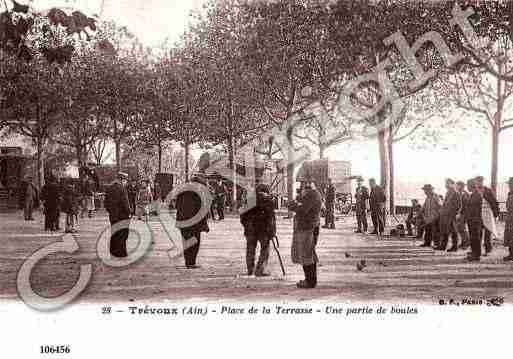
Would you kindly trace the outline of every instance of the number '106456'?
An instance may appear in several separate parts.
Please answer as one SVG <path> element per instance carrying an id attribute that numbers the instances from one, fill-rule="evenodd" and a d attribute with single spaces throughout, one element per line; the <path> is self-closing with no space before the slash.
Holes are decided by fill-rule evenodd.
<path id="1" fill-rule="evenodd" d="M 44 346 L 40 346 L 40 353 L 43 354 L 68 354 L 72 351 L 69 345 L 62 345 L 58 346 L 54 345 L 42 345 Z"/>

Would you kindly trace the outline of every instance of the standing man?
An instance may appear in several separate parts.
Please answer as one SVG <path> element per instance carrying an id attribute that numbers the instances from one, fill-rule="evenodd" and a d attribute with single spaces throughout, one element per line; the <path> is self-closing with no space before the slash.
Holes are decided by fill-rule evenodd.
<path id="1" fill-rule="evenodd" d="M 135 216 L 136 214 L 136 204 L 138 193 L 138 187 L 135 181 L 133 180 L 132 179 L 127 187 L 127 192 L 130 206 L 130 210 L 131 216 Z"/>
<path id="2" fill-rule="evenodd" d="M 356 214 L 358 229 L 354 232 L 359 233 L 366 233 L 368 229 L 367 214 L 367 203 L 369 199 L 369 192 L 366 186 L 363 185 L 363 178 L 358 176 L 357 182 L 357 186 L 355 194 L 356 208 Z"/>
<path id="3" fill-rule="evenodd" d="M 434 241 L 436 246 L 438 245 L 439 237 L 438 231 L 439 227 L 439 214 L 441 205 L 440 204 L 439 196 L 435 193 L 432 185 L 426 183 L 422 188 L 426 196 L 426 198 L 421 212 L 424 224 L 424 243 L 419 247 L 430 247 Z"/>
<path id="4" fill-rule="evenodd" d="M 482 203 L 491 210 L 493 218 L 489 218 L 492 222 L 497 220 L 499 216 L 500 212 L 499 205 L 496 197 L 492 190 L 484 185 L 484 176 L 479 176 L 475 178 L 475 185 L 477 186 L 477 190 L 482 194 L 483 198 L 487 203 Z M 492 250 L 491 236 L 494 231 L 495 223 L 490 223 L 490 221 L 484 221 L 483 224 L 485 255 L 488 255 Z M 496 235 L 496 233 L 493 234 Z"/>
<path id="5" fill-rule="evenodd" d="M 256 277 L 270 276 L 266 270 L 270 248 L 270 243 L 276 232 L 276 223 L 273 198 L 270 194 L 269 186 L 262 184 L 258 184 L 255 191 L 252 195 L 256 197 L 256 206 L 244 212 L 240 216 L 240 221 L 244 228 L 244 233 L 247 242 L 246 253 L 247 274 L 250 276 L 254 273 Z M 260 244 L 260 253 L 257 264 L 255 269 L 255 255 L 257 244 Z"/>
<path id="6" fill-rule="evenodd" d="M 217 183 L 215 188 L 216 200 L 216 204 L 219 220 L 219 221 L 224 220 L 224 211 L 226 203 L 226 189 L 223 183 L 222 179 L 219 179 Z"/>
<path id="7" fill-rule="evenodd" d="M 126 245 L 129 233 L 130 207 L 126 187 L 128 179 L 128 174 L 119 171 L 117 180 L 111 185 L 107 191 L 105 201 L 105 207 L 109 215 L 109 220 L 111 224 L 111 231 L 110 252 L 113 257 L 123 258 L 128 256 Z M 122 228 L 116 228 L 115 225 L 124 221 L 126 221 L 126 226 L 122 226 Z"/>
<path id="8" fill-rule="evenodd" d="M 154 212 L 156 216 L 160 215 L 161 204 L 162 198 L 162 192 L 160 184 L 157 180 L 154 181 L 153 192 L 153 212 Z"/>
<path id="9" fill-rule="evenodd" d="M 201 232 L 209 232 L 209 228 L 207 220 L 208 213 L 205 213 L 204 217 L 200 218 L 197 222 L 186 227 L 177 225 L 182 235 L 183 239 L 184 256 L 185 264 L 188 269 L 195 269 L 200 267 L 196 263 L 201 241 Z M 201 198 L 195 191 L 186 191 L 179 194 L 176 199 L 176 221 L 186 221 L 192 219 L 201 210 L 202 202 Z M 199 183 L 206 186 L 206 182 L 198 175 L 193 175 L 191 182 Z"/>
<path id="10" fill-rule="evenodd" d="M 33 214 L 33 210 L 38 206 L 39 198 L 38 191 L 33 182 L 33 178 L 29 175 L 22 185 L 22 197 L 23 201 L 24 217 L 25 221 L 34 221 Z"/>
<path id="11" fill-rule="evenodd" d="M 60 192 L 60 188 L 56 181 L 55 177 L 51 176 L 48 180 L 43 187 L 41 191 L 41 199 L 43 203 L 44 212 L 45 216 L 45 231 L 50 231 L 52 232 L 57 231 L 59 218 L 59 214 L 60 208 L 59 209 L 61 195 Z"/>
<path id="12" fill-rule="evenodd" d="M 458 245 L 458 236 L 456 230 L 456 217 L 460 208 L 460 200 L 455 188 L 455 182 L 449 178 L 445 182 L 446 190 L 447 190 L 442 207 L 440 211 L 440 234 L 441 240 L 439 246 L 434 249 L 439 250 L 446 250 L 449 238 L 450 235 L 452 240 L 452 245 L 448 252 L 453 252 L 457 251 Z"/>
<path id="13" fill-rule="evenodd" d="M 474 178 L 468 181 L 468 188 L 471 193 L 466 207 L 464 210 L 465 217 L 468 223 L 471 246 L 471 251 L 467 256 L 467 260 L 471 262 L 480 261 L 481 253 L 481 245 L 483 229 L 482 208 L 483 196 Z"/>
<path id="14" fill-rule="evenodd" d="M 467 227 L 467 221 L 465 217 L 464 211 L 468 204 L 470 197 L 469 193 L 465 189 L 465 183 L 462 181 L 458 181 L 456 184 L 456 188 L 459 198 L 460 204 L 460 208 L 456 217 L 456 229 L 458 233 L 461 238 L 461 246 L 460 244 L 461 249 L 465 249 L 469 247 L 470 243 L 468 230 Z"/>
<path id="15" fill-rule="evenodd" d="M 376 184 L 375 178 L 370 178 L 369 183 L 371 190 L 369 198 L 371 214 L 374 230 L 371 234 L 378 234 L 379 230 L 379 236 L 383 235 L 384 229 L 384 219 L 385 210 L 386 196 L 382 188 Z"/>
<path id="16" fill-rule="evenodd" d="M 293 263 L 299 264 L 303 266 L 305 276 L 305 280 L 302 280 L 297 283 L 297 288 L 315 288 L 317 284 L 317 268 L 318 258 L 315 249 L 316 245 L 315 228 L 319 225 L 322 202 L 322 198 L 319 192 L 311 187 L 311 183 L 302 183 L 303 190 L 300 197 L 290 203 L 289 209 L 296 213 L 294 220 L 294 228 L 291 253 Z"/>
<path id="17" fill-rule="evenodd" d="M 322 228 L 335 229 L 335 217 L 334 212 L 335 198 L 336 190 L 332 182 L 331 177 L 328 180 L 328 186 L 326 190 L 325 203 L 326 209 L 325 224 Z"/>

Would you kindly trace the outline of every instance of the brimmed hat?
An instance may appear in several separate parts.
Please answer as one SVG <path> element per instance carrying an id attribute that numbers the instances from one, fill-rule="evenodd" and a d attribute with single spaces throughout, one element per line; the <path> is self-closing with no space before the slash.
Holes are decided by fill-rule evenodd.
<path id="1" fill-rule="evenodd" d="M 357 182 L 364 182 L 364 180 L 362 176 L 358 176 L 356 179 Z"/>
<path id="2" fill-rule="evenodd" d="M 435 188 L 430 184 L 426 184 L 420 189 L 425 190 L 432 190 Z"/>
<path id="3" fill-rule="evenodd" d="M 127 179 L 128 181 L 128 177 L 129 177 L 127 173 L 123 172 L 118 172 L 118 178 L 121 179 Z"/>

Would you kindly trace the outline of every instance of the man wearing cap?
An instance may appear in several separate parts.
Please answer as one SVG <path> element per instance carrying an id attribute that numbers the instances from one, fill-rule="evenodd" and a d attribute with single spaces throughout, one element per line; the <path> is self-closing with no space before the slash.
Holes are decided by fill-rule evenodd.
<path id="1" fill-rule="evenodd" d="M 363 185 L 363 178 L 358 176 L 357 181 L 357 187 L 355 192 L 356 210 L 357 227 L 356 233 L 363 233 L 367 232 L 368 228 L 367 215 L 367 205 L 369 198 L 369 192 L 366 186 Z"/>
<path id="2" fill-rule="evenodd" d="M 251 201 L 248 203 L 256 203 L 255 207 L 241 210 L 240 221 L 244 228 L 244 234 L 246 238 L 246 256 L 247 272 L 249 276 L 253 274 L 258 277 L 268 276 L 266 269 L 269 256 L 270 242 L 276 233 L 276 223 L 273 198 L 270 194 L 269 186 L 262 184 L 258 184 L 254 192 L 250 193 L 250 196 L 256 196 L 255 202 Z M 260 244 L 260 253 L 255 269 L 255 255 L 257 244 Z"/>
<path id="3" fill-rule="evenodd" d="M 378 234 L 378 229 L 381 236 L 384 232 L 385 210 L 386 196 L 382 188 L 376 184 L 375 179 L 371 178 L 369 182 L 371 189 L 369 200 L 372 222 L 373 222 L 374 230 L 371 234 Z"/>
<path id="4" fill-rule="evenodd" d="M 335 229 L 335 218 L 334 214 L 335 194 L 336 191 L 331 179 L 330 177 L 328 180 L 328 186 L 326 190 L 325 203 L 326 209 L 325 224 L 323 228 L 331 229 Z"/>
<path id="5" fill-rule="evenodd" d="M 470 244 L 469 235 L 467 227 L 467 221 L 464 214 L 464 210 L 468 203 L 470 197 L 469 193 L 465 189 L 466 184 L 462 181 L 458 181 L 456 184 L 456 188 L 460 203 L 460 208 L 456 217 L 456 229 L 458 233 L 461 238 L 461 243 L 460 248 L 464 249 L 468 248 Z"/>
<path id="6" fill-rule="evenodd" d="M 107 191 L 105 199 L 105 207 L 109 215 L 109 220 L 111 224 L 111 231 L 110 252 L 112 256 L 120 258 L 128 257 L 126 243 L 129 233 L 129 223 L 131 211 L 126 186 L 129 176 L 125 173 L 119 171 L 117 180 L 111 185 Z M 120 228 L 115 227 L 116 224 L 120 224 Z M 126 221 L 126 223 L 121 222 Z"/>
<path id="7" fill-rule="evenodd" d="M 439 236 L 438 232 L 439 226 L 439 215 L 441 204 L 440 206 L 439 196 L 435 193 L 432 185 L 426 183 L 422 188 L 426 196 L 426 198 L 423 206 L 421 212 L 424 223 L 424 242 L 420 247 L 430 247 L 434 241 L 435 246 L 438 246 Z"/>
<path id="8" fill-rule="evenodd" d="M 456 230 L 456 217 L 460 208 L 460 200 L 455 188 L 455 183 L 452 179 L 448 178 L 445 182 L 447 192 L 444 198 L 443 204 L 440 210 L 440 245 L 434 249 L 439 250 L 446 250 L 448 242 L 450 236 L 452 240 L 452 245 L 448 252 L 453 252 L 457 251 L 458 245 L 458 236 Z"/>
<path id="9" fill-rule="evenodd" d="M 483 198 L 486 202 L 486 207 L 489 207 L 489 211 L 491 208 L 492 215 L 493 217 L 492 222 L 499 217 L 500 211 L 498 202 L 496 197 L 494 193 L 491 189 L 484 185 L 484 176 L 479 176 L 475 178 L 475 184 L 477 187 L 478 191 L 482 194 Z M 491 241 L 492 229 L 487 226 L 486 227 L 487 221 L 484 221 L 483 224 L 485 255 L 488 255 L 492 250 L 492 245 Z"/>
<path id="10" fill-rule="evenodd" d="M 508 181 L 509 191 L 506 203 L 506 210 L 507 210 L 505 223 L 504 240 L 504 245 L 508 248 L 508 252 L 509 252 L 508 256 L 504 257 L 504 261 L 513 261 L 513 177 L 510 177 Z"/>

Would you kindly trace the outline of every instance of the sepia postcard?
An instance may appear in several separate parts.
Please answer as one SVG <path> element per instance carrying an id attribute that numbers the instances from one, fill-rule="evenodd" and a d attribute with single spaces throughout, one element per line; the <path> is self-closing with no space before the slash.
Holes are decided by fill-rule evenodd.
<path id="1" fill-rule="evenodd" d="M 0 13 L 0 358 L 167 358 L 171 356 L 204 357 L 420 357 L 449 356 L 480 357 L 507 354 L 510 334 L 505 328 L 513 317 L 513 38 L 513 0 L 1 0 Z"/>

